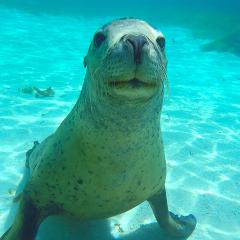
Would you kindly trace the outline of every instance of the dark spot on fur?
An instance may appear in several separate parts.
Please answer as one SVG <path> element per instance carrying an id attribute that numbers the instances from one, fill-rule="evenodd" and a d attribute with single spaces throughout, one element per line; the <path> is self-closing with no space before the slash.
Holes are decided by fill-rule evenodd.
<path id="1" fill-rule="evenodd" d="M 141 185 L 141 181 L 139 179 L 137 184 L 140 186 Z"/>
<path id="2" fill-rule="evenodd" d="M 88 172 L 89 174 L 93 174 L 94 172 L 90 170 Z"/>
<path id="3" fill-rule="evenodd" d="M 80 190 L 76 187 L 74 187 L 74 190 L 76 191 Z"/>
<path id="4" fill-rule="evenodd" d="M 157 184 L 151 188 L 153 189 L 153 190 L 158 187 L 158 184 Z"/>
<path id="5" fill-rule="evenodd" d="M 79 183 L 77 184 L 83 184 L 83 181 L 80 177 L 77 182 Z"/>
<path id="6" fill-rule="evenodd" d="M 67 169 L 66 168 L 64 165 L 62 168 L 63 171 Z"/>
<path id="7" fill-rule="evenodd" d="M 53 189 L 56 189 L 56 186 L 52 185 L 51 185 L 48 183 L 46 183 L 46 186 Z"/>

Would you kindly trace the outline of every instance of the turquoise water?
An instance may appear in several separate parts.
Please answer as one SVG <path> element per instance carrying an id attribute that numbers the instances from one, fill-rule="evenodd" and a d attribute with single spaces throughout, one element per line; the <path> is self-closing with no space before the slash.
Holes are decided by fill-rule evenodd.
<path id="1" fill-rule="evenodd" d="M 195 38 L 191 29 L 175 24 L 163 24 L 155 20 L 153 24 L 165 34 L 167 41 L 167 53 L 169 64 L 168 72 L 170 85 L 170 95 L 166 97 L 161 120 L 168 168 L 167 189 L 170 209 L 180 214 L 194 213 L 198 220 L 197 228 L 189 239 L 196 240 L 238 240 L 240 235 L 240 183 L 240 148 L 240 58 L 230 53 L 203 52 L 201 46 L 209 41 L 205 38 Z M 6 230 L 11 222 L 14 210 L 12 201 L 24 172 L 25 153 L 36 139 L 41 141 L 54 131 L 70 110 L 77 99 L 84 77 L 83 59 L 93 34 L 99 26 L 118 16 L 85 16 L 55 15 L 47 13 L 38 14 L 6 7 L 0 7 L 0 112 L 0 235 Z M 75 221 L 58 218 L 50 218 L 41 226 L 37 239 L 41 240 L 86 239 L 122 239 L 127 240 L 140 239 L 161 239 L 162 234 L 147 203 L 144 203 L 138 207 L 126 213 L 107 220 L 81 224 Z M 55 91 L 55 97 L 42 99 L 20 92 L 18 88 L 33 85 L 43 88 L 52 87 Z M 122 231 L 115 225 L 120 224 Z"/>

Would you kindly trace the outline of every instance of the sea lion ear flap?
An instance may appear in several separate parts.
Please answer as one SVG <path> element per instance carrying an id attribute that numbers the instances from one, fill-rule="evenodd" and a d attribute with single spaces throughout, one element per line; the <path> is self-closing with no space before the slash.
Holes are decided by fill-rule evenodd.
<path id="1" fill-rule="evenodd" d="M 84 68 L 88 67 L 87 66 L 87 57 L 85 55 L 83 63 L 84 64 Z"/>

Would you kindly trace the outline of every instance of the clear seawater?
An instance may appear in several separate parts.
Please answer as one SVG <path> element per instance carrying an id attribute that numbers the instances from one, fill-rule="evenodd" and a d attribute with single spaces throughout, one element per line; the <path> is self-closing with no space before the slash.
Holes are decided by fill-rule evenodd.
<path id="1" fill-rule="evenodd" d="M 168 24 L 154 21 L 154 25 L 165 34 L 167 40 L 168 72 L 171 93 L 165 99 L 161 120 L 164 139 L 168 171 L 166 186 L 170 210 L 180 214 L 194 213 L 198 221 L 197 228 L 189 239 L 194 240 L 240 240 L 240 230 L 240 57 L 227 52 L 203 52 L 201 46 L 209 40 L 194 37 L 192 29 L 175 24 Z M 24 173 L 25 159 L 25 152 L 32 147 L 33 140 L 41 141 L 54 131 L 71 109 L 78 97 L 84 77 L 83 58 L 87 51 L 92 35 L 98 27 L 118 16 L 107 15 L 101 16 L 71 15 L 32 12 L 5 6 L 0 8 L 0 236 L 4 233 L 13 220 L 14 210 L 13 198 Z M 38 234 L 37 240 L 69 240 L 82 239 L 106 240 L 111 239 L 134 240 L 147 240 L 164 239 L 147 202 L 130 211 L 107 220 L 89 222 L 82 224 L 73 220 L 60 218 L 50 218 L 43 223 Z M 45 88 L 50 86 L 57 92 L 53 98 L 40 99 L 20 92 L 19 88 L 30 85 Z"/>

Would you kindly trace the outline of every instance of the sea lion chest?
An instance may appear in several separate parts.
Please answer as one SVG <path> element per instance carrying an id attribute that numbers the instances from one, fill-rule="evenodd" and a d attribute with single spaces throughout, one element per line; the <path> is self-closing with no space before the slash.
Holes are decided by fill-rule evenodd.
<path id="1" fill-rule="evenodd" d="M 43 191 L 37 194 L 38 199 L 42 197 L 41 203 L 51 200 L 63 208 L 66 213 L 72 215 L 83 218 L 108 217 L 125 211 L 137 205 L 148 198 L 162 187 L 164 183 L 166 174 L 165 163 L 161 138 L 158 131 L 154 130 L 154 126 L 149 125 L 133 131 L 127 127 L 123 129 L 115 126 L 111 126 L 107 123 L 101 126 L 90 125 L 83 122 L 80 126 L 73 128 L 66 125 L 60 128 L 56 133 L 46 140 L 47 143 L 42 142 L 42 148 L 39 152 L 38 161 L 32 162 L 32 184 L 40 184 Z"/>

